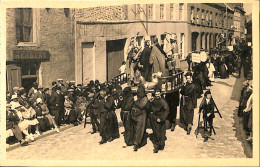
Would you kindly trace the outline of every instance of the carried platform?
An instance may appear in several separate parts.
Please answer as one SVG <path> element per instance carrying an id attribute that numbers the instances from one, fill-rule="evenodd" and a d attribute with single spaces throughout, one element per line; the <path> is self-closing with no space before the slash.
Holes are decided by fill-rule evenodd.
<path id="1" fill-rule="evenodd" d="M 184 81 L 183 76 L 184 78 L 184 72 L 182 71 L 183 72 L 179 72 L 171 76 L 163 77 L 159 77 L 159 83 L 162 83 L 162 93 L 165 94 L 174 92 L 178 90 L 184 85 Z M 114 80 L 119 80 L 117 81 L 121 84 L 122 88 L 123 89 L 128 86 L 128 82 L 130 79 L 130 74 L 123 73 L 115 77 Z M 132 93 L 136 93 L 137 91 L 137 86 L 132 86 Z M 149 93 L 153 93 L 154 91 L 154 89 L 146 89 L 146 92 Z"/>

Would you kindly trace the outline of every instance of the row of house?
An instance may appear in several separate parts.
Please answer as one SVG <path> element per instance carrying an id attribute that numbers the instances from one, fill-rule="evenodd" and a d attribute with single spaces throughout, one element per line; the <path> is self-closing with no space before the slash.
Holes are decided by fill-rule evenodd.
<path id="1" fill-rule="evenodd" d="M 10 92 L 14 86 L 22 87 L 29 89 L 34 81 L 45 87 L 51 87 L 51 82 L 60 78 L 67 80 L 74 80 L 85 85 L 91 80 L 100 80 L 101 82 L 109 80 L 119 74 L 118 69 L 126 58 L 126 52 L 131 37 L 135 37 L 138 31 L 137 39 L 140 45 L 143 45 L 144 37 L 149 35 L 152 40 L 156 35 L 161 45 L 164 40 L 164 32 L 173 33 L 177 34 L 178 50 L 183 60 L 190 51 L 200 50 L 202 48 L 207 49 L 218 47 L 218 39 L 223 33 L 227 40 L 226 45 L 230 44 L 232 37 L 236 36 L 241 37 L 244 33 L 244 13 L 242 5 L 236 10 L 237 4 L 230 4 L 218 3 L 212 4 L 172 3 L 170 4 L 141 4 L 84 8 L 8 8 L 6 11 L 6 48 L 7 88 Z M 235 27 L 234 23 L 240 19 L 240 23 L 239 27 Z"/>

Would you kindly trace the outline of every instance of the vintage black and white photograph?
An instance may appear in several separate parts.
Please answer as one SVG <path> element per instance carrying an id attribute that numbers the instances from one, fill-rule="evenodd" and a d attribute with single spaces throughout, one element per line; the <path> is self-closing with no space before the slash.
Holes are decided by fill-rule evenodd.
<path id="1" fill-rule="evenodd" d="M 8 7 L 5 11 L 5 56 L 5 60 L 6 92 L 6 116 L 4 121 L 6 129 L 1 135 L 6 138 L 5 148 L 7 160 L 126 160 L 136 161 L 140 160 L 189 159 L 220 159 L 228 158 L 247 159 L 258 158 L 253 156 L 254 139 L 253 112 L 253 56 L 253 45 L 259 47 L 259 43 L 254 44 L 252 33 L 252 2 L 236 3 L 178 3 L 170 0 L 168 3 L 134 3 L 100 5 L 92 7 L 85 6 L 63 8 L 55 7 L 46 8 L 24 7 Z"/>

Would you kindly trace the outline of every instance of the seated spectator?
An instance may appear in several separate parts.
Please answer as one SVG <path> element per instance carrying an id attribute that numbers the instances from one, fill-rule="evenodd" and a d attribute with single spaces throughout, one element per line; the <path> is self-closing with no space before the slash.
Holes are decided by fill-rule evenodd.
<path id="1" fill-rule="evenodd" d="M 23 119 L 26 121 L 27 121 L 27 123 L 29 126 L 28 132 L 29 132 L 33 131 L 31 129 L 32 126 L 37 126 L 38 122 L 39 123 L 37 119 L 36 118 L 36 113 L 34 109 L 27 103 L 25 103 L 24 106 L 26 110 L 22 112 Z"/>
<path id="2" fill-rule="evenodd" d="M 20 146 L 24 146 L 28 145 L 28 142 L 23 139 L 22 133 L 19 127 L 18 126 L 19 118 L 17 114 L 16 114 L 14 110 L 11 109 L 11 104 L 6 104 L 6 135 L 7 133 L 6 139 L 7 139 L 11 136 L 15 136 L 15 137 L 19 142 L 22 145 Z"/>
<path id="3" fill-rule="evenodd" d="M 44 117 L 44 116 L 40 103 L 41 103 L 41 99 L 39 97 L 36 101 L 36 106 L 35 104 L 34 109 L 36 112 L 36 117 L 39 123 L 38 125 L 37 123 L 36 130 L 36 134 L 40 135 L 42 131 L 43 132 L 46 131 L 47 127 L 46 129 L 47 120 Z"/>
<path id="4" fill-rule="evenodd" d="M 29 134 L 28 129 L 29 125 L 28 121 L 23 118 L 23 114 L 22 113 L 26 111 L 25 107 L 24 107 L 18 103 L 18 104 L 14 109 L 14 110 L 18 116 L 19 118 L 18 126 L 25 136 L 27 138 L 31 140 L 32 141 L 34 141 L 34 136 L 33 138 L 32 134 Z"/>
<path id="5" fill-rule="evenodd" d="M 11 95 L 9 91 L 6 91 L 6 102 L 9 104 L 11 101 Z"/>
<path id="6" fill-rule="evenodd" d="M 70 113 L 73 109 L 73 102 L 74 101 L 70 100 L 68 95 L 65 95 L 65 99 L 64 103 L 65 111 L 64 115 L 65 123 L 69 123 L 70 121 L 69 122 L 69 117 L 71 113 Z"/>
<path id="7" fill-rule="evenodd" d="M 42 114 L 43 115 L 45 120 L 46 120 L 46 129 L 48 129 L 48 127 L 53 128 L 53 126 L 58 133 L 59 131 L 59 130 L 54 120 L 53 116 L 51 116 L 48 108 L 46 104 L 42 102 L 44 101 L 40 98 L 37 98 L 37 102 L 39 107 L 41 108 Z"/>

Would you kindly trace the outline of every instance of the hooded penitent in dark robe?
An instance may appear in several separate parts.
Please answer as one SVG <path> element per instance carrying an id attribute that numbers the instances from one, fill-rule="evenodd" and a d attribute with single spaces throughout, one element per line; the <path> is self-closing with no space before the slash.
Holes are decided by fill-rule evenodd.
<path id="1" fill-rule="evenodd" d="M 163 52 L 159 45 L 160 44 L 156 44 L 152 49 L 149 61 L 150 64 L 152 64 L 152 73 L 155 73 L 162 72 L 162 76 L 168 76 L 169 74 L 168 70 L 164 67 L 167 67 L 165 66 L 166 62 L 165 55 L 161 52 Z"/>
<path id="2" fill-rule="evenodd" d="M 209 72 L 207 66 L 206 67 L 206 62 L 201 62 L 201 69 L 203 74 L 204 82 L 205 80 L 205 85 L 203 86 L 210 86 L 211 84 L 211 83 L 208 76 Z"/>
<path id="3" fill-rule="evenodd" d="M 131 91 L 131 87 L 125 87 L 123 91 L 123 99 L 118 102 L 118 108 L 121 108 L 121 114 L 120 112 L 121 119 L 123 123 L 125 130 L 124 134 L 125 144 L 129 146 L 134 144 L 133 141 L 133 135 L 134 131 L 133 130 L 133 126 L 132 124 L 130 112 L 132 108 L 134 102 L 134 98 Z"/>
<path id="4" fill-rule="evenodd" d="M 140 59 L 139 60 L 141 65 L 143 65 L 143 68 L 141 70 L 141 74 L 144 78 L 147 81 L 151 82 L 152 78 L 152 67 L 149 62 L 151 52 L 151 48 L 147 47 L 145 47 L 140 56 Z"/>
<path id="5" fill-rule="evenodd" d="M 146 126 L 147 109 L 148 99 L 146 96 L 144 87 L 140 85 L 138 88 L 137 92 L 137 96 L 138 98 L 134 103 L 131 112 L 132 123 L 134 132 L 133 134 L 134 144 L 135 145 L 139 147 L 143 146 L 147 144 L 147 135 L 145 130 Z"/>
<path id="6" fill-rule="evenodd" d="M 197 101 L 196 88 L 195 84 L 191 83 L 188 83 L 184 86 L 183 86 L 180 92 L 182 94 L 180 106 L 180 119 L 181 123 L 187 126 L 189 124 L 193 125 L 194 109 L 197 105 Z"/>
<path id="7" fill-rule="evenodd" d="M 172 126 L 174 126 L 171 128 L 174 128 L 177 122 L 176 123 L 177 110 L 177 106 L 179 106 L 179 91 L 174 91 L 176 92 L 168 93 L 166 94 L 165 99 L 168 103 L 170 112 L 168 116 L 168 119 L 171 125 Z"/>
<path id="8" fill-rule="evenodd" d="M 168 104 L 164 98 L 159 98 L 161 99 L 156 99 L 151 103 L 151 107 L 150 112 L 151 110 L 150 117 L 150 121 L 154 136 L 155 137 L 153 142 L 155 147 L 157 147 L 160 149 L 164 149 L 166 137 L 166 125 L 165 120 L 166 120 L 169 113 L 169 108 Z M 160 120 L 160 122 L 157 121 L 158 117 Z"/>
<path id="9" fill-rule="evenodd" d="M 101 113 L 100 118 L 100 136 L 101 136 L 103 141 L 108 141 L 110 138 L 114 139 L 119 137 L 118 125 L 117 118 L 114 111 L 115 109 L 114 98 L 111 96 L 110 95 L 106 101 L 104 100 L 106 99 L 102 98 L 100 99 L 99 104 L 99 109 Z"/>
<path id="10" fill-rule="evenodd" d="M 201 97 L 202 93 L 203 95 L 203 90 L 201 80 L 202 82 L 205 80 L 202 80 L 202 74 L 200 70 L 199 66 L 195 66 L 194 71 L 194 73 L 192 77 L 193 81 L 193 82 L 196 86 L 196 93 L 198 98 Z"/>
<path id="11" fill-rule="evenodd" d="M 219 74 L 221 79 L 225 79 L 229 76 L 228 75 L 225 63 L 225 58 L 223 57 L 221 57 L 219 67 Z"/>

